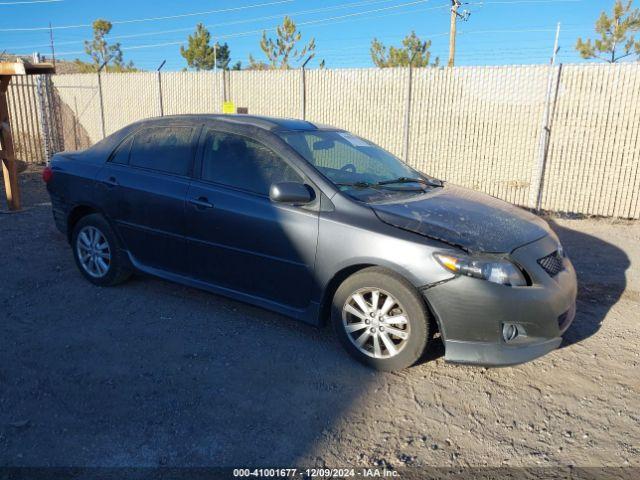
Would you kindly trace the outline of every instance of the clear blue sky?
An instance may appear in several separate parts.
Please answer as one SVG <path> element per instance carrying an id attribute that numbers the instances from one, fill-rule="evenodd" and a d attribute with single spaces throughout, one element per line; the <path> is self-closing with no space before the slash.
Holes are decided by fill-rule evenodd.
<path id="1" fill-rule="evenodd" d="M 24 54 L 37 51 L 48 55 L 49 30 L 40 28 L 53 24 L 57 55 L 64 59 L 85 58 L 82 40 L 91 38 L 91 27 L 83 26 L 101 17 L 116 22 L 110 36 L 121 43 L 126 60 L 133 60 L 140 68 L 153 69 L 165 58 L 167 70 L 179 70 L 187 65 L 179 53 L 179 46 L 199 21 L 208 26 L 212 34 L 230 45 L 233 62 L 240 60 L 246 65 L 249 53 L 262 60 L 259 44 L 262 29 L 273 29 L 287 13 L 297 22 L 305 40 L 315 36 L 319 60 L 324 57 L 328 68 L 370 67 L 369 45 L 374 36 L 388 44 L 398 44 L 411 29 L 424 39 L 433 39 L 432 52 L 445 61 L 448 54 L 449 0 L 199 0 L 186 1 L 134 0 L 42 0 L 33 3 L 28 0 L 0 0 L 0 51 Z M 562 22 L 560 60 L 566 63 L 581 61 L 573 47 L 578 36 L 593 36 L 593 25 L 601 10 L 611 10 L 612 0 L 470 0 L 464 7 L 472 12 L 468 22 L 460 22 L 456 63 L 460 65 L 495 65 L 541 63 L 547 62 L 552 49 L 556 22 Z"/>

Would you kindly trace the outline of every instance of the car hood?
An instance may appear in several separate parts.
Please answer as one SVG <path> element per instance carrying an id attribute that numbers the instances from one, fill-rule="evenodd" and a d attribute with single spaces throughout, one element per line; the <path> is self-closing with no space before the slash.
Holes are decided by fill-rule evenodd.
<path id="1" fill-rule="evenodd" d="M 550 231 L 546 222 L 538 217 L 520 208 L 491 196 L 446 183 L 442 188 L 437 188 L 433 193 L 403 202 L 371 205 L 377 216 L 385 223 L 460 247 L 469 252 L 507 253 L 524 244 L 534 241 L 547 235 Z"/>

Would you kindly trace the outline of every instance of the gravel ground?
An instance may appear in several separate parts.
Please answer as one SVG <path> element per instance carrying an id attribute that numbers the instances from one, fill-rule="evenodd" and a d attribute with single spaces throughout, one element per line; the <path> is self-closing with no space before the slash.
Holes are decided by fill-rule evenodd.
<path id="1" fill-rule="evenodd" d="M 64 237 L 54 228 L 47 196 L 37 171 L 30 169 L 21 176 L 25 211 L 0 217 L 0 466 L 325 466 L 422 465 L 457 466 L 475 465 L 550 466 L 640 466 L 640 273 L 640 223 L 623 221 L 551 219 L 578 270 L 580 288 L 577 317 L 562 347 L 543 358 L 518 367 L 494 369 L 444 364 L 442 344 L 435 343 L 422 363 L 401 373 L 375 373 L 350 360 L 333 338 L 329 328 L 317 329 L 225 298 L 151 278 L 137 277 L 117 288 L 97 288 L 80 277 Z"/>

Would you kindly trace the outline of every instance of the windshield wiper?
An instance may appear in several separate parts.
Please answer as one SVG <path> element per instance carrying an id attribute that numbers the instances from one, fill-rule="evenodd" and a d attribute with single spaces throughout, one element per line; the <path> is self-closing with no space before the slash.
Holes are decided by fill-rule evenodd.
<path id="1" fill-rule="evenodd" d="M 342 186 L 346 186 L 358 188 L 385 189 L 386 190 L 400 192 L 405 192 L 414 191 L 422 192 L 426 191 L 422 188 L 406 188 L 402 189 L 394 188 L 385 184 L 381 182 L 373 183 L 362 181 L 356 182 L 339 182 L 335 185 Z M 391 183 L 399 183 L 397 182 L 388 182 Z"/>
<path id="2" fill-rule="evenodd" d="M 362 181 L 356 182 L 340 182 L 335 185 L 342 186 L 348 186 L 358 188 L 364 188 L 381 189 L 397 191 L 423 191 L 423 188 L 408 189 L 404 189 L 400 190 L 386 185 L 386 184 L 381 182 L 373 183 Z M 398 183 L 396 182 L 389 182 L 392 183 Z"/>
<path id="3" fill-rule="evenodd" d="M 443 184 L 439 181 L 427 180 L 423 178 L 419 178 L 399 177 L 399 178 L 377 182 L 377 185 L 404 184 L 402 183 L 419 183 L 430 186 L 435 187 L 439 187 Z"/>
<path id="4" fill-rule="evenodd" d="M 360 188 L 374 188 L 379 185 L 368 182 L 362 181 L 358 181 L 356 182 L 340 182 L 336 183 L 336 185 L 341 186 L 348 186 Z"/>

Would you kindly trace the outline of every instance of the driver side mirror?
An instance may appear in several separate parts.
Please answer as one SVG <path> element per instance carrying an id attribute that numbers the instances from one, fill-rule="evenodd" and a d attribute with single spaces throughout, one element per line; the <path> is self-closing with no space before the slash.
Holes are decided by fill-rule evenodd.
<path id="1" fill-rule="evenodd" d="M 308 186 L 304 184 L 295 182 L 280 182 L 271 185 L 269 195 L 271 201 L 280 203 L 301 204 L 306 204 L 311 202 L 315 196 L 313 190 Z"/>

